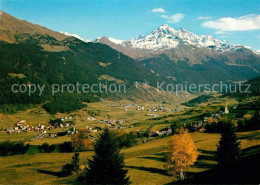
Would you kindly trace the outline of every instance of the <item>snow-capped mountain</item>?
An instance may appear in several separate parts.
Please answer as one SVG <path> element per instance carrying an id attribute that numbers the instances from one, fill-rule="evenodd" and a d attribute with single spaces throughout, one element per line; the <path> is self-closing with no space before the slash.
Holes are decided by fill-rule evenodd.
<path id="1" fill-rule="evenodd" d="M 235 76 L 239 78 L 246 79 L 240 75 L 243 73 L 248 74 L 253 74 L 253 77 L 258 76 L 260 71 L 260 56 L 250 48 L 243 46 L 235 46 L 225 41 L 221 41 L 211 36 L 206 36 L 204 35 L 200 36 L 181 28 L 177 30 L 165 24 L 156 29 L 147 35 L 140 35 L 133 39 L 128 41 L 113 39 L 115 38 L 100 37 L 95 41 L 100 43 L 105 44 L 122 53 L 141 62 L 149 69 L 162 76 L 166 75 L 165 78 L 173 76 L 178 80 L 182 81 L 185 80 L 189 81 L 191 80 L 200 78 L 206 82 L 208 78 L 207 75 L 212 75 L 216 78 L 221 76 L 226 78 L 231 79 Z M 191 77 L 184 79 L 189 75 L 197 77 Z"/>
<path id="2" fill-rule="evenodd" d="M 178 29 L 180 30 L 175 30 L 175 29 L 166 24 L 161 26 L 153 31 L 148 35 L 140 35 L 133 39 L 129 41 L 118 40 L 113 38 L 108 38 L 110 41 L 118 45 L 120 45 L 134 48 L 152 50 L 162 50 L 175 48 L 181 45 L 193 45 L 199 47 L 204 47 L 220 51 L 233 50 L 237 48 L 240 48 L 242 46 L 236 46 L 232 45 L 225 41 L 222 41 L 218 40 L 211 36 L 204 36 L 206 35 L 199 36 L 182 28 Z"/>

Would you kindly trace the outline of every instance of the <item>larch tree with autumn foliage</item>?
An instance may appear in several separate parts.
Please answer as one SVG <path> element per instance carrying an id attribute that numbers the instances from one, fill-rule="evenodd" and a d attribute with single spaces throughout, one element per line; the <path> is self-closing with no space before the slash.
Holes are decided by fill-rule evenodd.
<path id="1" fill-rule="evenodd" d="M 77 134 L 73 135 L 71 138 L 71 142 L 73 147 L 75 151 L 83 151 L 85 148 L 85 143 L 84 143 L 86 138 L 87 138 L 86 132 L 85 131 L 81 129 L 82 130 L 79 130 Z"/>
<path id="2" fill-rule="evenodd" d="M 178 176 L 182 180 L 184 180 L 184 168 L 188 168 L 196 162 L 198 156 L 198 152 L 196 147 L 189 133 L 188 132 L 181 129 L 179 133 L 172 136 L 168 144 L 168 150 L 167 161 L 165 166 L 167 171 L 170 175 Z"/>

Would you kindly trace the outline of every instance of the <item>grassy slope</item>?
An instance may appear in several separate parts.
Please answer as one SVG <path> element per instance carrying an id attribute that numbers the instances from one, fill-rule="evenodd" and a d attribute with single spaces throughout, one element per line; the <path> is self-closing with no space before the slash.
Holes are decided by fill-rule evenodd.
<path id="1" fill-rule="evenodd" d="M 64 178 L 58 177 L 56 173 L 60 170 L 62 165 L 70 161 L 73 154 L 68 154 L 52 153 L 50 154 L 31 154 L 12 156 L 4 157 L 0 157 L 0 164 L 1 162 L 0 172 L 2 176 L 0 179 L 0 184 L 54 184 L 71 183 L 75 182 L 75 176 Z M 175 178 L 166 175 L 163 167 L 164 163 L 164 157 L 167 144 L 168 138 L 162 138 L 151 142 L 123 150 L 126 160 L 125 160 L 127 168 L 133 184 L 163 184 L 172 182 L 176 180 Z M 214 160 L 214 152 L 216 149 L 216 145 L 219 141 L 220 135 L 216 134 L 196 133 L 192 133 L 192 137 L 197 147 L 201 153 L 199 159 L 194 166 L 186 171 L 191 172 L 201 172 L 212 168 L 217 164 Z M 250 132 L 238 133 L 238 135 L 241 139 L 242 149 L 258 145 L 260 145 L 259 137 L 260 131 Z M 94 152 L 80 152 L 80 164 L 86 164 L 86 159 L 91 156 Z M 36 170 L 47 170 L 43 173 L 40 173 Z"/>

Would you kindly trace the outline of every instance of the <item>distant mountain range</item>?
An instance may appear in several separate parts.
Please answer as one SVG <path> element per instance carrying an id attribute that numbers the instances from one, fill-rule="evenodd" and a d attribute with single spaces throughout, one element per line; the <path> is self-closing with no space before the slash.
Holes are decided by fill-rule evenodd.
<path id="1" fill-rule="evenodd" d="M 39 103 L 53 98 L 47 94 L 41 97 L 28 97 L 24 94 L 15 94 L 10 92 L 10 86 L 14 83 L 45 83 L 49 86 L 54 83 L 66 84 L 79 82 L 91 84 L 100 82 L 117 83 L 125 83 L 128 87 L 132 87 L 134 82 L 148 82 L 151 90 L 150 91 L 146 88 L 136 90 L 127 95 L 133 99 L 136 97 L 141 97 L 141 93 L 145 92 L 145 98 L 149 97 L 149 100 L 153 99 L 156 85 L 157 82 L 176 83 L 217 83 L 220 81 L 230 83 L 247 80 L 259 76 L 260 66 L 260 56 L 254 53 L 253 51 L 242 46 L 234 46 L 226 42 L 220 41 L 210 36 L 198 36 L 183 29 L 176 30 L 167 25 L 161 26 L 150 34 L 146 36 L 141 36 L 129 41 L 122 41 L 111 38 L 102 37 L 93 42 L 85 42 L 69 35 L 53 31 L 47 28 L 18 19 L 4 12 L 0 12 L 0 68 L 1 72 L 0 77 L 0 84 L 3 90 L 0 94 L 0 104 L 17 103 Z M 127 97 L 122 95 L 112 95 L 113 97 L 120 98 Z M 100 97 L 96 93 L 94 97 Z M 104 95 L 107 97 L 111 95 Z"/>
<path id="2" fill-rule="evenodd" d="M 199 36 L 182 28 L 176 30 L 168 25 L 167 24 L 161 26 L 153 31 L 148 35 L 141 35 L 132 40 L 126 41 L 119 40 L 112 38 L 100 37 L 93 42 L 103 43 L 143 63 L 147 68 L 168 79 L 174 79 L 176 83 L 180 83 L 186 81 L 189 83 L 215 83 L 221 81 L 231 82 L 238 81 L 244 81 L 260 75 L 260 56 L 255 51 L 243 46 L 236 46 L 224 41 L 217 40 L 211 36 Z"/>
<path id="3" fill-rule="evenodd" d="M 181 45 L 193 45 L 199 47 L 204 47 L 212 49 L 219 51 L 228 51 L 235 50 L 242 47 L 243 46 L 234 46 L 230 44 L 227 42 L 221 41 L 216 39 L 211 36 L 204 36 L 206 35 L 199 36 L 182 28 L 178 29 L 180 30 L 175 30 L 175 29 L 166 24 L 161 26 L 153 31 L 148 35 L 140 35 L 136 37 L 136 38 L 129 41 L 118 40 L 113 38 L 109 38 L 107 39 L 114 43 L 120 45 L 134 48 L 152 50 L 162 50 L 175 48 Z M 99 39 L 96 40 L 99 41 Z"/>
<path id="4" fill-rule="evenodd" d="M 147 57 L 146 53 L 160 53 L 166 50 L 176 48 L 183 46 L 192 46 L 200 48 L 205 48 L 209 49 L 213 51 L 222 52 L 228 51 L 232 52 L 245 47 L 241 45 L 237 46 L 231 44 L 226 41 L 222 41 L 218 40 L 211 36 L 204 36 L 206 35 L 199 36 L 182 28 L 176 30 L 168 25 L 166 24 L 161 26 L 153 31 L 148 35 L 140 35 L 133 39 L 128 41 L 120 40 L 114 38 L 108 37 L 110 38 L 102 37 L 98 38 L 93 42 L 103 43 L 109 45 L 115 49 L 120 50 L 124 53 L 130 55 L 134 58 L 138 59 L 138 51 L 144 53 L 142 57 Z M 124 51 L 126 47 L 130 52 Z M 256 54 L 258 54 L 256 51 L 250 50 Z M 137 54 L 137 55 L 134 54 L 134 50 Z"/>

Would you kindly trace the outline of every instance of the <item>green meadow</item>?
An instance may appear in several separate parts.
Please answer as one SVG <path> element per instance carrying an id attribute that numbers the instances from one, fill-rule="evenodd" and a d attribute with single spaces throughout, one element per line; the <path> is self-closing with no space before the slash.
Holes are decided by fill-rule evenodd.
<path id="1" fill-rule="evenodd" d="M 0 184 L 65 184 L 76 183 L 77 176 L 75 175 L 67 178 L 59 177 L 58 173 L 61 169 L 62 165 L 71 161 L 72 153 L 38 153 L 34 154 L 30 154 L 2 157 L 0 157 L 0 161 L 1 165 L 0 170 L 1 175 Z M 122 150 L 125 157 L 125 163 L 131 181 L 135 184 L 165 184 L 177 181 L 174 177 L 167 175 L 164 169 L 165 159 L 165 154 L 169 137 L 158 139 L 146 143 Z M 194 132 L 196 133 L 191 133 L 193 139 L 200 153 L 198 160 L 190 169 L 186 169 L 186 172 L 199 173 L 213 168 L 216 166 L 216 162 L 214 158 L 214 153 L 216 150 L 216 146 L 220 138 L 220 134 L 211 134 Z M 250 132 L 237 133 L 240 139 L 242 149 L 246 149 L 254 146 L 258 146 L 258 152 L 260 152 L 260 141 L 259 139 L 260 131 L 254 131 Z M 93 155 L 92 150 L 87 152 L 80 152 L 80 165 L 86 165 L 87 159 Z M 248 156 L 251 151 L 249 150 L 247 154 Z"/>

